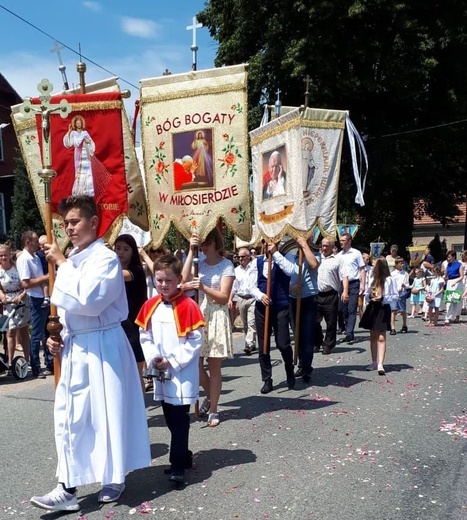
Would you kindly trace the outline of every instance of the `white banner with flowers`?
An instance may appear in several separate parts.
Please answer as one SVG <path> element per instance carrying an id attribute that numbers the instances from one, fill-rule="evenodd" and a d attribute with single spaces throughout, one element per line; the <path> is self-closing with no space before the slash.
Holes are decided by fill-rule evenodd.
<path id="1" fill-rule="evenodd" d="M 298 234 L 308 237 L 321 234 L 326 237 L 335 237 L 336 229 L 337 193 L 344 130 L 348 113 L 344 111 L 315 109 L 307 108 L 303 110 L 297 108 L 255 130 L 250 133 L 252 151 L 255 221 L 262 236 L 278 242 L 286 233 L 295 238 Z"/>
<path id="2" fill-rule="evenodd" d="M 236 235 L 245 240 L 249 240 L 251 235 L 251 225 L 249 201 L 247 130 L 247 98 L 245 65 L 233 66 L 142 80 L 140 101 L 143 155 L 143 159 L 149 206 L 149 218 L 152 243 L 160 245 L 172 222 L 187 239 L 196 231 L 203 239 L 221 218 Z"/>

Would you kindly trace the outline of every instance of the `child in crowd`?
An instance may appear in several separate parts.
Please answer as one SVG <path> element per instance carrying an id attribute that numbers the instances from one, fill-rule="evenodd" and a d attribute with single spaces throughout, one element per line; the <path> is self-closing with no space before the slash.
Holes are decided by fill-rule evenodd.
<path id="1" fill-rule="evenodd" d="M 158 295 L 147 301 L 141 309 L 135 321 L 141 327 L 140 338 L 148 369 L 156 371 L 154 394 L 155 400 L 161 401 L 164 417 L 171 434 L 170 455 L 170 480 L 178 484 L 184 484 L 185 470 L 192 467 L 192 454 L 188 448 L 190 421 L 189 413 L 190 405 L 198 401 L 199 389 L 199 356 L 203 341 L 204 318 L 198 305 L 180 290 L 182 264 L 173 254 L 165 254 L 154 261 L 154 278 Z"/>
<path id="2" fill-rule="evenodd" d="M 415 277 L 411 286 L 411 294 L 410 301 L 412 308 L 411 313 L 408 318 L 414 318 L 417 313 L 417 305 L 418 307 L 418 313 L 423 315 L 423 304 L 425 300 L 424 294 L 425 286 L 424 281 L 423 272 L 421 268 L 415 268 Z"/>
<path id="3" fill-rule="evenodd" d="M 397 314 L 400 313 L 402 317 L 402 326 L 400 332 L 404 333 L 408 332 L 407 323 L 406 300 L 407 301 L 406 293 L 410 284 L 409 281 L 409 276 L 407 272 L 404 268 L 404 259 L 398 256 L 395 260 L 395 268 L 391 275 L 396 285 L 399 294 L 399 298 L 391 302 L 391 326 L 390 335 L 396 335 L 395 324 Z"/>
<path id="4" fill-rule="evenodd" d="M 445 282 L 443 276 L 441 275 L 441 271 L 440 267 L 436 266 L 433 269 L 433 277 L 430 282 L 429 286 L 427 286 L 425 299 L 428 304 L 429 309 L 428 312 L 428 325 L 432 325 L 436 326 L 438 321 L 439 311 L 445 286 Z"/>
<path id="5" fill-rule="evenodd" d="M 367 368 L 369 371 L 377 369 L 379 375 L 385 375 L 384 362 L 386 350 L 386 332 L 391 330 L 391 303 L 398 300 L 399 294 L 397 290 L 395 281 L 390 274 L 386 258 L 382 257 L 375 260 L 370 280 L 365 292 L 365 298 L 368 304 L 360 322 L 360 327 L 370 330 L 370 343 L 372 362 Z"/>

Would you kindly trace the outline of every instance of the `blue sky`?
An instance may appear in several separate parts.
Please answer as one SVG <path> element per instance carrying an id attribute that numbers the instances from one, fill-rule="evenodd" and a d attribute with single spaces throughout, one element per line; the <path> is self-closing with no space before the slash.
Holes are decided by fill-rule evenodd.
<path id="1" fill-rule="evenodd" d="M 0 22 L 1 32 L 0 55 L 0 71 L 22 97 L 38 95 L 37 84 L 46 76 L 54 86 L 54 92 L 60 91 L 63 87 L 57 54 L 51 52 L 55 39 L 70 47 L 60 50 L 70 87 L 80 84 L 76 68 L 79 56 L 70 50 L 78 52 L 80 44 L 82 55 L 120 77 L 119 84 L 122 89 L 129 89 L 132 94 L 126 110 L 139 96 L 139 79 L 161 76 L 167 67 L 173 74 L 191 70 L 192 62 L 191 46 L 193 34 L 185 28 L 192 23 L 192 19 L 204 6 L 204 0 L 111 0 L 64 2 L 57 3 L 28 0 L 0 0 Z M 207 27 L 197 30 L 198 58 L 198 70 L 213 68 L 217 44 L 211 39 Z M 87 66 L 86 82 L 91 83 L 112 76 L 83 58 Z M 17 17 L 23 18 L 54 38 L 46 36 Z M 13 12 L 15 16 L 3 8 Z"/>

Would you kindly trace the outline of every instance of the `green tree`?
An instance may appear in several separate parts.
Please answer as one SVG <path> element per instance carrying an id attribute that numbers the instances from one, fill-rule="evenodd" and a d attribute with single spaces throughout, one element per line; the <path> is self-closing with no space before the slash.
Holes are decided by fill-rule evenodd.
<path id="1" fill-rule="evenodd" d="M 249 62 L 249 82 L 250 128 L 257 127 L 262 113 L 261 102 L 274 103 L 276 89 L 281 88 L 283 105 L 298 106 L 303 103 L 305 87 L 303 80 L 308 73 L 311 77 L 310 94 L 311 105 L 320 108 L 346 109 L 365 140 L 370 166 L 365 197 L 366 205 L 362 209 L 355 207 L 353 200 L 355 193 L 346 146 L 343 158 L 339 198 L 339 211 L 354 213 L 361 226 L 355 241 L 367 243 L 378 236 L 387 241 L 403 245 L 411 243 L 414 198 L 423 198 L 428 215 L 447 223 L 457 215 L 456 203 L 465 200 L 466 157 L 463 148 L 465 124 L 448 124 L 465 119 L 467 109 L 467 39 L 466 35 L 467 11 L 462 0 L 448 0 L 442 3 L 436 0 L 388 2 L 384 0 L 344 0 L 337 2 L 326 0 L 263 0 L 260 4 L 243 0 L 210 0 L 198 17 L 219 44 L 216 60 L 218 66 Z M 428 127 L 433 129 L 417 132 L 412 130 Z"/>
<path id="2" fill-rule="evenodd" d="M 44 234 L 44 228 L 27 172 L 22 156 L 18 151 L 15 161 L 14 177 L 15 177 L 12 201 L 13 210 L 10 225 L 9 238 L 15 242 L 17 247 L 21 247 L 20 241 L 22 232 L 27 229 L 32 229 L 39 234 Z"/>

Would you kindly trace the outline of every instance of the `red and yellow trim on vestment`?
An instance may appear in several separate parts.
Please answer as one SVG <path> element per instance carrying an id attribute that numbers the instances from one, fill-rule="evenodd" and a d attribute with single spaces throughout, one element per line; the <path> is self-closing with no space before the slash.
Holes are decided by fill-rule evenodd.
<path id="1" fill-rule="evenodd" d="M 197 303 L 181 291 L 180 291 L 169 300 L 173 309 L 177 333 L 178 337 L 185 337 L 188 332 L 195 330 L 201 327 L 205 326 L 205 319 Z M 158 295 L 145 302 L 140 310 L 136 318 L 135 323 L 145 330 L 147 330 L 152 316 L 159 305 L 163 300 L 162 295 Z"/>

